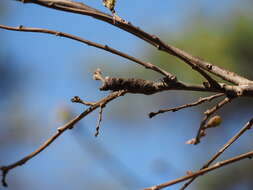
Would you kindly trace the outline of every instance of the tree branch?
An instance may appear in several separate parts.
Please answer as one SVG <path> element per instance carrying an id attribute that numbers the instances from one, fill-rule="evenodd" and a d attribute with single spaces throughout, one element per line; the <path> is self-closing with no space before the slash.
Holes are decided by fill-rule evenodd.
<path id="1" fill-rule="evenodd" d="M 102 71 L 99 69 L 97 69 L 94 75 L 94 79 L 96 80 L 100 80 L 102 83 L 102 87 L 101 85 L 100 90 L 105 91 L 111 90 L 110 91 L 126 90 L 129 92 L 127 93 L 141 94 L 150 95 L 164 91 L 171 90 L 179 90 L 192 91 L 213 92 L 224 92 L 224 90 L 222 89 L 217 89 L 200 85 L 194 85 L 185 83 L 178 81 L 177 82 L 167 81 L 167 77 L 163 78 L 162 81 L 158 82 L 147 80 L 135 78 L 126 78 L 108 77 L 110 76 L 104 77 L 102 75 Z"/>
<path id="2" fill-rule="evenodd" d="M 219 94 L 212 95 L 207 97 L 201 98 L 199 98 L 199 100 L 195 102 L 191 103 L 185 104 L 181 106 L 176 107 L 167 109 L 163 109 L 156 111 L 158 112 L 153 112 L 149 113 L 149 117 L 151 118 L 157 115 L 158 114 L 159 114 L 172 111 L 173 112 L 175 112 L 185 108 L 187 108 L 199 105 L 208 101 L 208 102 L 212 101 L 212 100 L 222 96 L 224 95 L 223 93 L 219 93 Z"/>
<path id="3" fill-rule="evenodd" d="M 100 105 L 100 108 L 98 118 L 96 129 L 96 132 L 94 136 L 97 137 L 98 137 L 98 136 L 100 133 L 100 127 L 102 119 L 103 110 L 104 106 L 102 105 Z"/>
<path id="4" fill-rule="evenodd" d="M 203 76 L 205 76 L 211 85 L 210 87 L 197 86 L 185 84 L 183 82 L 177 81 L 177 80 L 176 76 L 160 68 L 159 67 L 147 62 L 144 62 L 134 57 L 112 48 L 107 45 L 103 45 L 84 39 L 74 35 L 69 34 L 62 32 L 51 30 L 40 28 L 33 28 L 21 26 L 17 27 L 13 27 L 2 25 L 0 25 L 0 28 L 7 30 L 19 31 L 26 32 L 32 32 L 45 33 L 53 35 L 60 36 L 67 38 L 84 43 L 91 46 L 104 50 L 125 58 L 137 63 L 143 66 L 148 69 L 155 71 L 165 76 L 166 76 L 166 81 L 172 83 L 170 82 L 177 84 L 177 86 L 181 86 L 180 88 L 184 87 L 187 90 L 191 89 L 193 90 L 200 91 L 221 92 L 226 92 L 236 94 L 239 92 L 243 91 L 245 96 L 246 95 L 253 95 L 253 89 L 252 85 L 244 85 L 242 90 L 241 86 L 236 88 L 230 85 L 225 85 L 218 83 L 210 77 L 203 71 L 199 69 L 202 73 Z M 197 68 L 199 67 L 195 67 L 193 68 Z M 190 87 L 192 86 L 193 88 Z"/>
<path id="5" fill-rule="evenodd" d="M 33 152 L 16 162 L 12 164 L 5 166 L 1 166 L 0 169 L 2 172 L 2 185 L 6 187 L 7 187 L 6 177 L 9 171 L 15 168 L 24 164 L 31 159 L 37 155 L 45 149 L 52 143 L 61 135 L 67 130 L 70 129 L 72 129 L 76 123 L 77 123 L 86 116 L 95 110 L 103 104 L 105 105 L 111 101 L 117 98 L 126 94 L 128 92 L 126 91 L 118 91 L 110 94 L 106 97 L 100 100 L 92 105 L 82 113 L 64 125 L 58 128 L 57 129 L 56 133 L 52 136 L 46 141 L 37 149 Z"/>
<path id="6" fill-rule="evenodd" d="M 177 107 L 156 112 L 150 113 L 150 118 L 157 114 L 169 111 L 177 111 L 184 108 L 195 106 L 222 96 L 226 94 L 226 98 L 204 113 L 205 115 L 201 123 L 195 139 L 192 140 L 193 144 L 199 143 L 201 137 L 205 135 L 206 124 L 210 116 L 232 100 L 232 98 L 247 96 L 253 97 L 253 81 L 252 81 L 237 74 L 212 64 L 164 42 L 156 36 L 148 33 L 122 19 L 115 19 L 115 16 L 108 15 L 85 4 L 68 0 L 15 0 L 25 3 L 32 3 L 54 9 L 90 16 L 98 20 L 104 21 L 138 37 L 160 50 L 178 58 L 190 66 L 207 80 L 203 85 L 198 85 L 188 84 L 177 80 L 176 76 L 148 62 L 144 62 L 136 58 L 118 50 L 112 48 L 106 45 L 102 45 L 73 35 L 57 31 L 39 28 L 15 27 L 0 25 L 2 29 L 26 32 L 33 32 L 46 33 L 71 39 L 109 52 L 137 63 L 149 69 L 159 73 L 165 76 L 162 80 L 158 82 L 134 78 L 124 79 L 126 78 L 106 77 L 102 76 L 101 70 L 97 70 L 94 75 L 94 79 L 99 80 L 103 83 L 100 90 L 108 90 L 113 91 L 110 95 L 94 103 L 83 101 L 78 97 L 74 97 L 71 101 L 90 106 L 85 111 L 64 125 L 58 128 L 55 134 L 49 138 L 46 142 L 33 152 L 15 163 L 5 166 L 0 167 L 2 174 L 2 182 L 3 186 L 7 186 L 6 177 L 9 171 L 24 164 L 48 147 L 53 142 L 63 133 L 68 129 L 72 129 L 76 123 L 93 111 L 100 107 L 97 127 L 96 128 L 96 137 L 99 133 L 99 130 L 102 117 L 103 108 L 112 100 L 127 93 L 135 93 L 149 95 L 168 90 L 175 90 L 198 91 L 220 93 L 208 97 L 202 98 L 195 102 Z M 156 190 L 164 188 L 176 183 L 191 179 L 183 188 L 186 187 L 197 177 L 213 170 L 246 158 L 251 158 L 253 155 L 253 151 L 232 158 L 215 164 L 209 167 L 210 164 L 219 156 L 235 141 L 248 129 L 253 125 L 253 118 L 210 159 L 199 171 L 166 183 L 147 188 L 146 190 Z M 212 78 L 211 73 L 226 81 L 235 84 L 232 85 L 221 83 Z"/>
<path id="7" fill-rule="evenodd" d="M 21 26 L 17 27 L 6 26 L 4 25 L 0 25 L 0 28 L 7 30 L 25 32 L 45 33 L 57 36 L 59 36 L 74 40 L 86 44 L 90 46 L 96 47 L 96 48 L 104 50 L 111 53 L 122 57 L 137 63 L 140 65 L 141 65 L 148 69 L 152 70 L 161 74 L 165 76 L 169 79 L 173 81 L 176 81 L 176 77 L 170 73 L 160 68 L 159 67 L 147 62 L 144 62 L 134 57 L 115 49 L 108 46 L 109 45 L 104 45 L 90 41 L 80 37 L 66 33 L 52 30 L 40 28 L 34 28 Z"/>
<path id="8" fill-rule="evenodd" d="M 215 160 L 231 145 L 242 135 L 248 130 L 251 129 L 251 128 L 253 124 L 253 118 L 245 124 L 240 130 L 240 131 L 235 134 L 231 139 L 229 139 L 227 143 L 215 154 L 214 155 L 208 162 L 207 160 L 207 163 L 203 165 L 203 166 L 200 170 L 207 168 Z M 189 181 L 183 185 L 180 189 L 181 190 L 183 190 L 189 186 L 198 176 L 197 176 L 195 177 L 194 177 Z"/>
<path id="9" fill-rule="evenodd" d="M 193 173 L 190 174 L 164 183 L 150 187 L 143 189 L 146 190 L 159 190 L 170 186 L 184 181 L 190 179 L 194 178 L 207 173 L 211 171 L 225 166 L 239 161 L 247 158 L 251 159 L 253 156 L 253 151 L 251 151 L 246 153 L 245 153 L 229 159 L 224 161 L 218 162 L 211 166 Z"/>
<path id="10" fill-rule="evenodd" d="M 90 7 L 83 3 L 66 0 L 15 0 L 25 3 L 32 3 L 44 6 L 55 9 L 74 13 L 79 14 L 90 16 L 96 19 L 106 22 L 124 30 L 134 35 L 163 51 L 175 56 L 183 61 L 192 67 L 198 67 L 215 75 L 229 82 L 239 85 L 246 85 L 253 84 L 253 82 L 235 73 L 214 65 L 197 57 L 193 56 L 186 52 L 177 48 L 167 44 L 161 40 L 156 36 L 148 33 L 133 25 L 129 22 L 122 20 L 115 21 L 113 17 L 100 11 Z"/>

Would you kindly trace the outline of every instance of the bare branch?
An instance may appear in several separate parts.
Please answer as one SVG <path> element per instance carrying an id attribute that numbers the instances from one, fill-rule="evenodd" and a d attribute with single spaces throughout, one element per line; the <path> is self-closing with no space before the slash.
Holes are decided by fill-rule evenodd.
<path id="1" fill-rule="evenodd" d="M 102 120 L 103 108 L 104 108 L 101 104 L 100 106 L 99 115 L 98 116 L 98 120 L 96 128 L 95 138 L 96 136 L 97 138 L 100 132 L 100 125 Z"/>
<path id="2" fill-rule="evenodd" d="M 152 70 L 161 74 L 167 77 L 171 80 L 176 81 L 176 77 L 170 73 L 148 62 L 144 62 L 134 57 L 115 49 L 108 46 L 109 45 L 104 45 L 90 41 L 80 37 L 66 33 L 52 30 L 40 28 L 34 28 L 21 26 L 17 27 L 6 26 L 4 25 L 0 25 L 0 28 L 7 30 L 25 32 L 45 33 L 57 36 L 59 36 L 74 40 L 86 44 L 90 46 L 96 47 L 96 48 L 104 50 L 111 53 L 122 57 L 137 63 L 140 65 L 141 65 L 148 69 Z"/>
<path id="3" fill-rule="evenodd" d="M 195 102 L 182 105 L 177 107 L 167 109 L 163 109 L 156 111 L 158 112 L 153 112 L 149 113 L 149 117 L 151 118 L 157 115 L 158 114 L 159 114 L 172 111 L 173 112 L 175 112 L 185 108 L 187 108 L 199 105 L 208 101 L 209 102 L 216 98 L 220 97 L 224 95 L 223 93 L 219 93 L 219 94 L 212 95 L 207 97 L 201 98 L 199 98 L 199 100 Z"/>
<path id="4" fill-rule="evenodd" d="M 135 93 L 149 95 L 168 90 L 180 90 L 193 91 L 214 92 L 218 94 L 202 98 L 195 102 L 186 104 L 178 107 L 167 109 L 162 109 L 156 112 L 152 112 L 148 115 L 152 117 L 158 114 L 170 111 L 177 111 L 186 108 L 196 106 L 224 95 L 227 97 L 211 108 L 207 110 L 198 130 L 196 137 L 188 142 L 194 144 L 199 144 L 201 137 L 205 136 L 205 129 L 216 126 L 221 120 L 220 116 L 215 116 L 210 119 L 211 115 L 215 113 L 234 98 L 244 96 L 249 96 L 253 97 L 253 81 L 203 60 L 164 42 L 158 37 L 148 33 L 115 15 L 114 5 L 115 1 L 108 1 L 109 4 L 104 4 L 113 14 L 113 16 L 107 14 L 81 3 L 68 0 L 15 0 L 25 3 L 31 3 L 36 4 L 50 8 L 84 15 L 106 22 L 134 35 L 155 47 L 159 50 L 176 57 L 183 61 L 195 70 L 207 80 L 201 85 L 188 84 L 181 81 L 177 80 L 176 76 L 151 63 L 142 61 L 136 58 L 118 50 L 110 47 L 106 45 L 102 45 L 73 35 L 53 30 L 38 28 L 29 28 L 21 26 L 15 27 L 0 25 L 1 29 L 17 31 L 45 33 L 53 35 L 65 37 L 106 51 L 132 61 L 146 68 L 162 74 L 165 77 L 159 82 L 133 78 L 102 77 L 102 71 L 98 69 L 93 75 L 94 79 L 102 82 L 101 90 L 107 91 L 108 90 L 113 91 L 111 94 L 97 102 L 87 102 L 82 100 L 77 96 L 72 99 L 72 102 L 79 103 L 90 107 L 82 113 L 64 125 L 58 128 L 55 134 L 49 138 L 46 142 L 33 152 L 16 162 L 9 165 L 0 167 L 2 174 L 2 182 L 3 186 L 7 186 L 6 177 L 9 171 L 24 164 L 44 150 L 62 134 L 67 130 L 73 128 L 76 123 L 96 109 L 100 108 L 95 136 L 99 135 L 100 126 L 104 107 L 112 100 L 127 93 Z M 218 157 L 235 141 L 248 129 L 253 125 L 253 119 L 251 119 L 244 127 L 221 148 L 200 170 L 194 173 L 189 172 L 188 175 L 162 184 L 147 188 L 146 190 L 158 190 L 189 179 L 192 179 L 182 187 L 184 189 L 197 177 L 213 170 L 246 158 L 251 158 L 253 155 L 253 151 L 229 159 L 210 166 L 213 161 Z M 226 81 L 235 84 L 232 85 L 221 83 L 214 79 L 211 74 L 213 74 Z"/>
<path id="5" fill-rule="evenodd" d="M 128 90 L 129 93 L 135 93 L 149 95 L 164 91 L 173 90 L 197 91 L 208 92 L 214 92 L 226 94 L 227 96 L 232 98 L 237 97 L 248 96 L 253 97 L 253 85 L 239 86 L 228 85 L 223 83 L 219 83 L 220 87 L 216 88 L 212 86 L 204 85 L 200 85 L 188 84 L 179 80 L 175 81 L 169 79 L 169 78 L 165 77 L 158 82 L 147 80 L 135 78 L 124 78 L 110 77 L 108 76 L 104 78 L 101 74 L 101 70 L 99 70 L 100 73 L 98 77 L 102 77 L 95 80 L 99 80 L 103 83 L 99 90 L 107 91 L 108 90 L 114 91 L 123 90 Z"/>
<path id="6" fill-rule="evenodd" d="M 102 87 L 101 85 L 100 90 L 105 91 L 112 90 L 110 91 L 127 90 L 129 94 L 130 93 L 135 93 L 140 94 L 151 95 L 160 92 L 170 90 L 178 90 L 193 91 L 214 92 L 224 92 L 224 89 L 216 89 L 211 87 L 207 87 L 202 85 L 194 85 L 183 83 L 185 82 L 177 81 L 176 82 L 169 80 L 167 80 L 167 77 L 163 78 L 162 81 L 157 82 L 153 81 L 135 78 L 120 78 L 112 77 L 106 76 L 108 77 L 103 77 L 100 69 L 99 69 L 95 72 L 94 77 L 95 80 L 100 80 L 102 83 Z"/>
<path id="7" fill-rule="evenodd" d="M 98 117 L 98 121 L 97 123 L 95 136 L 96 138 L 99 134 L 100 126 L 102 119 L 103 109 L 105 106 L 106 105 L 102 104 L 98 107 L 100 107 L 99 115 Z M 71 101 L 75 103 L 79 103 L 87 106 L 93 106 L 95 103 L 88 102 L 83 100 L 78 96 L 76 96 L 72 98 Z M 95 80 L 99 80 L 96 77 L 98 71 L 96 71 L 93 76 Z M 101 78 L 100 78 L 101 80 L 103 79 Z"/>
<path id="8" fill-rule="evenodd" d="M 251 120 L 244 125 L 245 126 L 241 128 L 239 132 L 238 132 L 230 139 L 228 141 L 215 155 L 214 153 L 214 156 L 205 164 L 203 166 L 200 170 L 204 169 L 205 168 L 209 167 L 210 164 L 211 166 L 211 162 L 212 164 L 214 160 L 215 160 L 231 145 L 243 134 L 248 130 L 251 129 L 251 128 L 253 124 L 253 117 Z M 191 184 L 198 176 L 196 176 L 186 183 L 179 189 L 182 190 L 183 190 Z"/>
<path id="9" fill-rule="evenodd" d="M 225 166 L 239 161 L 247 158 L 251 159 L 253 156 L 253 151 L 251 151 L 231 158 L 224 161 L 218 162 L 211 166 L 198 171 L 182 177 L 178 178 L 174 180 L 169 181 L 161 184 L 146 188 L 143 190 L 159 190 L 167 187 L 184 181 L 190 179 L 194 178 L 207 173 L 211 171 Z"/>
<path id="10" fill-rule="evenodd" d="M 131 24 L 131 23 L 119 20 L 118 22 L 115 22 L 114 18 L 111 16 L 88 6 L 83 3 L 76 2 L 68 0 L 35 0 L 37 1 L 29 0 L 16 0 L 25 3 L 32 3 L 37 4 L 51 8 L 64 11 L 90 16 L 96 19 L 101 20 L 110 24 L 112 24 L 119 28 L 120 28 L 134 35 L 156 47 L 161 50 L 175 56 L 183 61 L 192 67 L 198 67 L 211 73 L 227 81 L 235 84 L 240 85 L 244 84 L 245 85 L 252 84 L 253 82 L 237 74 L 214 65 L 199 58 L 191 55 L 184 51 L 172 46 L 167 44 L 154 35 L 152 35 Z"/>
<path id="11" fill-rule="evenodd" d="M 45 149 L 52 143 L 61 135 L 67 130 L 70 129 L 72 129 L 76 123 L 77 123 L 86 116 L 95 110 L 103 104 L 105 105 L 116 98 L 124 95 L 128 92 L 126 91 L 117 91 L 119 92 L 114 92 L 110 94 L 106 97 L 97 102 L 93 105 L 91 106 L 82 113 L 73 119 L 57 129 L 56 133 L 52 136 L 46 141 L 37 149 L 33 152 L 16 162 L 12 164 L 5 166 L 1 166 L 0 168 L 2 171 L 2 185 L 6 187 L 7 187 L 6 178 L 7 173 L 11 170 L 26 163 L 28 161 L 37 155 Z"/>
<path id="12" fill-rule="evenodd" d="M 217 88 L 221 88 L 220 84 L 208 74 L 203 70 L 199 67 L 195 65 L 196 66 L 192 66 L 192 68 L 201 74 L 208 82 L 208 86 L 210 86 L 219 89 Z"/>
<path id="13" fill-rule="evenodd" d="M 74 103 L 78 103 L 88 106 L 92 106 L 96 104 L 92 102 L 88 102 L 83 100 L 78 96 L 75 96 L 70 100 Z"/>

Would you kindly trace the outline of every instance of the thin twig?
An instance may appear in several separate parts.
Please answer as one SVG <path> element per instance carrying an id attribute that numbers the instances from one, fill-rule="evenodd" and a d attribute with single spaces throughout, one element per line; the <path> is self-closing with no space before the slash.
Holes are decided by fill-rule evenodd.
<path id="1" fill-rule="evenodd" d="M 98 118 L 98 121 L 96 127 L 96 132 L 94 136 L 97 137 L 99 134 L 100 129 L 100 125 L 102 120 L 103 109 L 105 106 L 106 105 L 102 104 L 98 107 L 100 107 Z M 82 100 L 79 96 L 75 96 L 70 100 L 75 103 L 79 103 L 87 106 L 92 106 L 96 103 L 89 102 Z M 98 75 L 97 77 L 98 74 L 96 73 L 99 71 L 101 72 L 98 68 L 97 72 L 96 70 L 93 76 L 95 80 L 105 80 L 101 77 L 98 77 L 101 79 L 97 79 Z"/>
<path id="2" fill-rule="evenodd" d="M 143 189 L 146 190 L 159 190 L 167 187 L 184 181 L 190 179 L 194 178 L 207 173 L 211 171 L 225 166 L 233 163 L 247 158 L 251 159 L 253 156 L 253 151 L 252 151 L 245 153 L 231 158 L 223 161 L 218 162 L 211 166 L 190 174 L 164 183 L 150 187 Z"/>
<path id="3" fill-rule="evenodd" d="M 202 69 L 198 66 L 194 65 L 193 67 L 192 65 L 192 68 L 201 74 L 208 82 L 210 87 L 216 88 L 218 89 L 220 88 L 220 84 L 207 73 Z"/>
<path id="4" fill-rule="evenodd" d="M 204 169 L 205 168 L 209 167 L 209 165 L 221 155 L 227 148 L 231 145 L 243 134 L 248 130 L 251 129 L 251 128 L 253 124 L 253 118 L 245 124 L 232 138 L 228 140 L 229 141 L 225 144 L 224 145 L 218 152 L 214 154 L 212 158 L 205 164 L 203 166 L 200 170 Z M 193 178 L 183 185 L 180 189 L 181 190 L 183 190 L 191 184 L 198 176 L 197 176 Z"/>
<path id="5" fill-rule="evenodd" d="M 100 108 L 98 118 L 96 129 L 95 137 L 99 137 L 98 136 L 100 132 L 100 127 L 102 119 L 103 110 L 104 106 L 102 105 L 100 105 Z"/>
<path id="6" fill-rule="evenodd" d="M 12 164 L 6 166 L 2 166 L 1 165 L 0 170 L 2 170 L 2 185 L 6 187 L 7 187 L 6 177 L 8 172 L 13 169 L 24 164 L 31 159 L 41 152 L 45 149 L 52 143 L 61 135 L 67 130 L 70 129 L 72 129 L 76 123 L 95 110 L 102 104 L 106 105 L 108 103 L 118 97 L 121 96 L 125 95 L 127 92 L 128 91 L 117 91 L 119 92 L 114 92 L 110 94 L 106 97 L 97 102 L 93 105 L 91 106 L 82 113 L 73 119 L 57 129 L 56 133 L 52 136 L 46 141 L 37 149 L 33 152 L 16 162 L 15 162 Z"/>
<path id="7" fill-rule="evenodd" d="M 216 98 L 220 97 L 224 95 L 224 93 L 221 93 L 213 95 L 207 97 L 201 98 L 199 98 L 199 100 L 195 102 L 186 104 L 180 106 L 167 109 L 163 109 L 156 111 L 158 112 L 153 112 L 149 113 L 149 117 L 151 118 L 157 115 L 158 114 L 159 114 L 172 111 L 173 112 L 175 112 L 185 108 L 187 108 L 199 105 L 208 101 L 209 102 Z"/>
<path id="8" fill-rule="evenodd" d="M 52 30 L 41 28 L 34 28 L 21 26 L 17 27 L 13 27 L 4 25 L 0 25 L 0 28 L 7 30 L 26 32 L 45 33 L 49 34 L 63 37 L 77 41 L 88 45 L 91 46 L 98 48 L 122 57 L 137 63 L 140 65 L 141 65 L 148 69 L 152 70 L 161 74 L 165 76 L 174 81 L 176 80 L 176 77 L 172 74 L 164 70 L 159 67 L 148 62 L 145 62 L 138 59 L 125 53 L 110 47 L 108 45 L 104 45 L 94 42 L 87 40 L 78 36 L 73 35 L 66 33 Z"/>
<path id="9" fill-rule="evenodd" d="M 196 136 L 194 140 L 192 141 L 193 143 L 191 144 L 195 144 L 195 145 L 199 143 L 200 142 L 200 138 L 204 136 L 205 132 L 205 125 L 207 121 L 213 113 L 217 112 L 217 111 L 228 103 L 233 99 L 229 97 L 227 97 L 220 102 L 211 108 L 204 112 L 205 115 L 201 123 Z"/>
<path id="10" fill-rule="evenodd" d="M 88 106 L 92 106 L 96 103 L 90 102 L 88 102 L 83 100 L 78 96 L 73 96 L 75 97 L 71 98 L 71 101 L 74 103 L 78 103 Z"/>

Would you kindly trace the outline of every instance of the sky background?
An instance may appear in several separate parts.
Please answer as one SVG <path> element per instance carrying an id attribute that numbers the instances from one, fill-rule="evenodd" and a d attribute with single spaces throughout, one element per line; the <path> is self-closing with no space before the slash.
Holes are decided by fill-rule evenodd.
<path id="1" fill-rule="evenodd" d="M 184 143 L 195 135 L 201 117 L 200 110 L 191 109 L 177 113 L 165 114 L 151 120 L 146 116 L 150 112 L 165 106 L 163 102 L 159 102 L 159 98 L 166 96 L 163 92 L 162 95 L 147 96 L 129 95 L 111 103 L 105 108 L 100 135 L 97 139 L 93 137 L 97 120 L 97 111 L 86 117 L 73 131 L 68 131 L 43 152 L 23 166 L 13 170 L 8 174 L 9 189 L 34 189 L 38 190 L 51 189 L 95 189 L 138 189 L 164 182 L 184 175 L 187 170 L 198 168 L 225 142 L 211 143 L 219 138 L 219 134 L 212 135 L 215 131 L 210 131 L 212 140 L 209 136 L 198 146 L 187 145 Z M 69 101 L 75 94 L 88 101 L 95 101 L 109 93 L 99 91 L 99 81 L 92 81 L 92 72 L 97 68 L 101 68 L 106 76 L 108 72 L 114 76 L 136 76 L 135 71 L 141 73 L 144 69 L 128 61 L 111 54 L 71 40 L 45 34 L 16 32 L 0 30 L 1 54 L 6 56 L 15 63 L 13 67 L 22 77 L 21 85 L 16 89 L 11 98 L 12 102 L 11 108 L 0 112 L 16 113 L 10 110 L 19 111 L 19 118 L 27 124 L 19 140 L 6 139 L 8 145 L 0 151 L 3 156 L 0 160 L 0 165 L 8 164 L 24 156 L 32 151 L 53 134 L 57 127 L 64 123 L 59 116 L 66 110 L 76 115 L 84 109 L 81 105 L 73 104 Z M 135 37 L 107 24 L 88 17 L 62 12 L 31 4 L 24 4 L 9 0 L 1 0 L 0 7 L 4 7 L 0 21 L 4 24 L 11 26 L 41 27 L 77 35 L 89 40 L 105 44 L 147 61 L 145 54 L 148 45 Z M 177 0 L 167 1 L 163 0 L 127 1 L 119 0 L 116 9 L 119 16 L 148 32 L 161 36 L 167 33 L 176 33 L 189 24 L 196 14 L 203 16 L 207 21 L 218 22 L 225 19 L 233 9 L 242 9 L 241 1 L 235 0 L 224 0 L 220 2 L 208 0 L 200 1 L 186 0 Z M 224 126 L 242 125 L 249 119 L 249 114 L 243 114 L 238 122 L 232 113 L 232 119 L 224 122 Z M 178 96 L 176 92 L 171 92 L 169 97 L 174 97 L 170 106 L 186 103 L 183 96 Z M 85 0 L 84 3 L 103 11 L 108 12 L 102 5 L 100 0 Z M 210 151 L 210 155 L 202 155 L 207 146 Z M 8 97 L 1 105 L 8 104 Z M 167 189 L 179 189 L 177 185 Z M 3 125 L 2 130 L 10 130 Z M 230 137 L 229 133 L 225 139 Z"/>

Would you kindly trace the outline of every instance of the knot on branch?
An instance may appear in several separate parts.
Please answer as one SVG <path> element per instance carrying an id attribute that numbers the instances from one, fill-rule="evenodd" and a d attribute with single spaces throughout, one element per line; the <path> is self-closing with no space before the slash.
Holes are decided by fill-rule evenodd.
<path id="1" fill-rule="evenodd" d="M 100 69 L 97 69 L 94 74 L 93 76 L 94 80 L 98 80 L 102 81 L 102 85 L 100 88 L 101 91 L 105 91 L 109 90 L 113 91 L 126 90 L 131 93 L 135 93 L 144 94 L 148 95 L 153 94 L 161 90 L 166 84 L 165 84 L 162 82 L 156 82 L 148 80 L 132 78 L 127 78 L 129 79 L 124 78 L 108 77 L 103 77 Z"/>
<path id="2" fill-rule="evenodd" d="M 158 89 L 156 84 L 155 82 L 141 79 L 129 78 L 130 79 L 120 78 L 110 77 L 106 77 L 105 83 L 101 86 L 100 90 L 106 91 L 109 90 L 116 91 L 123 90 L 127 90 L 132 93 L 151 94 L 155 93 Z"/>

